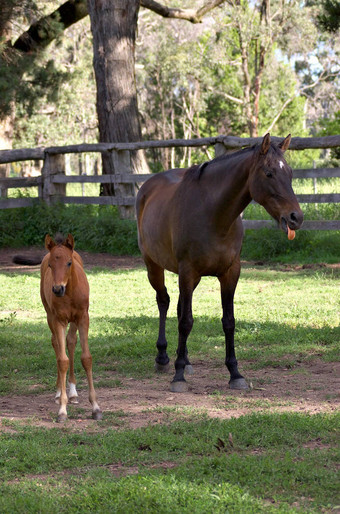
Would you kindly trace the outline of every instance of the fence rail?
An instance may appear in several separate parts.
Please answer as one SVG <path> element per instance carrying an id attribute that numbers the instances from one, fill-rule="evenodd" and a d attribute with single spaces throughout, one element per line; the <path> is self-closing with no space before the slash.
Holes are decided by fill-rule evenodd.
<path id="1" fill-rule="evenodd" d="M 112 175 L 87 175 L 73 176 L 65 175 L 65 154 L 97 152 L 109 152 L 118 164 L 122 163 L 120 170 L 126 170 L 126 153 L 139 149 L 174 147 L 200 147 L 215 146 L 215 155 L 221 155 L 231 150 L 235 150 L 258 143 L 263 138 L 242 138 L 230 136 L 219 136 L 217 137 L 187 140 L 148 141 L 132 143 L 107 143 L 70 145 L 61 147 L 9 150 L 0 150 L 0 164 L 32 160 L 42 160 L 43 164 L 40 177 L 10 177 L 0 178 L 0 209 L 31 206 L 42 200 L 51 203 L 57 201 L 66 204 L 89 204 L 122 206 L 132 212 L 135 201 L 134 196 L 66 196 L 66 184 L 77 183 L 83 184 L 87 183 L 114 184 L 139 184 L 145 182 L 153 174 L 116 173 Z M 318 149 L 340 147 L 340 135 L 316 138 L 292 138 L 289 150 Z M 340 178 L 340 168 L 313 168 L 311 169 L 293 169 L 293 178 Z M 340 193 L 316 194 L 297 194 L 299 203 L 340 203 Z M 316 220 L 303 222 L 303 230 L 340 230 L 340 220 Z M 38 198 L 7 198 L 7 190 L 13 188 L 27 188 L 38 187 Z M 245 228 L 252 229 L 275 226 L 275 222 L 268 220 L 243 220 Z M 280 142 L 282 138 L 271 138 Z"/>

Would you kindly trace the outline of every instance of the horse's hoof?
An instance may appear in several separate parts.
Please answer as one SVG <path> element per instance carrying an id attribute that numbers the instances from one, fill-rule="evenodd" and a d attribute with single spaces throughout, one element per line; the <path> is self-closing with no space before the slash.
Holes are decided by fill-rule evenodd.
<path id="1" fill-rule="evenodd" d="M 155 362 L 155 370 L 160 373 L 165 373 L 169 372 L 170 366 L 170 364 L 168 363 L 164 365 L 160 364 L 157 362 Z"/>
<path id="2" fill-rule="evenodd" d="M 92 419 L 97 420 L 97 421 L 102 420 L 103 417 L 102 412 L 103 411 L 97 410 L 92 413 Z"/>
<path id="3" fill-rule="evenodd" d="M 230 380 L 229 385 L 230 389 L 243 390 L 249 389 L 249 387 L 245 379 L 243 378 L 238 378 L 236 379 Z"/>
<path id="4" fill-rule="evenodd" d="M 194 373 L 194 369 L 192 365 L 190 364 L 186 365 L 185 364 L 185 368 L 184 372 L 188 375 L 193 375 Z"/>
<path id="5" fill-rule="evenodd" d="M 181 393 L 183 392 L 187 392 L 189 388 L 187 382 L 184 380 L 180 380 L 182 381 L 175 381 L 171 382 L 170 388 L 171 392 Z"/>
<path id="6" fill-rule="evenodd" d="M 62 423 L 66 421 L 67 419 L 67 414 L 63 413 L 61 414 L 59 414 L 57 418 L 57 423 Z"/>
<path id="7" fill-rule="evenodd" d="M 69 403 L 74 404 L 79 404 L 78 396 L 73 396 L 75 397 L 70 397 L 69 399 Z"/>

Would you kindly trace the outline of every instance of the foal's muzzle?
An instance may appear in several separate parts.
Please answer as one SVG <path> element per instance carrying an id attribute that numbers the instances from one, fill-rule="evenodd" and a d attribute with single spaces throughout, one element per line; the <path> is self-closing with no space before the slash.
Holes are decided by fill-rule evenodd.
<path id="1" fill-rule="evenodd" d="M 52 291 L 55 295 L 55 296 L 59 297 L 63 297 L 65 295 L 66 287 L 63 285 L 57 285 L 52 287 Z"/>

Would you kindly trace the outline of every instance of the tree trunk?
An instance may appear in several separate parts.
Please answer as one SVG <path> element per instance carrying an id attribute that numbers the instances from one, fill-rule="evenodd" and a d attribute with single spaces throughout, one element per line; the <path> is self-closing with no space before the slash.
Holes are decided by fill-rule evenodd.
<path id="1" fill-rule="evenodd" d="M 93 36 L 94 66 L 97 89 L 97 108 L 100 138 L 100 142 L 125 142 L 142 141 L 137 102 L 135 75 L 135 41 L 140 0 L 117 0 L 113 2 L 109 0 L 88 0 L 88 8 L 91 20 L 91 28 Z M 131 152 L 131 172 L 136 173 L 148 173 L 148 167 L 142 151 Z M 103 163 L 103 173 L 108 174 L 119 173 L 119 169 L 115 169 L 115 161 L 109 153 L 102 155 Z M 134 186 L 130 184 L 115 185 L 114 195 L 123 197 L 134 193 Z M 125 217 L 133 217 L 133 207 L 120 212 Z M 112 188 L 104 188 L 103 194 L 113 194 Z"/>

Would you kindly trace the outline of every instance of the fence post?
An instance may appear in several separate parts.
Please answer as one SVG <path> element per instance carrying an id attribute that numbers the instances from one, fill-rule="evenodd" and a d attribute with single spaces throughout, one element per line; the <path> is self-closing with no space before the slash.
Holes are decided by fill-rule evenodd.
<path id="1" fill-rule="evenodd" d="M 225 145 L 222 143 L 216 143 L 214 146 L 215 154 L 215 158 L 223 155 L 227 153 Z"/>
<path id="2" fill-rule="evenodd" d="M 48 204 L 55 202 L 66 195 L 66 184 L 54 184 L 53 181 L 54 176 L 60 174 L 65 176 L 65 156 L 62 154 L 56 154 L 51 155 L 47 152 L 45 152 L 44 164 L 42 170 L 42 199 Z"/>
<path id="3" fill-rule="evenodd" d="M 115 183 L 114 185 L 115 197 L 119 200 L 120 198 L 122 203 L 118 202 L 118 207 L 121 218 L 126 219 L 135 219 L 135 211 L 134 206 L 128 205 L 130 206 L 123 205 L 124 199 L 127 197 L 135 197 L 135 184 L 131 183 Z M 130 151 L 126 150 L 120 150 L 118 151 L 114 150 L 111 152 L 111 156 L 113 164 L 113 169 L 121 176 L 132 173 L 131 160 Z"/>

